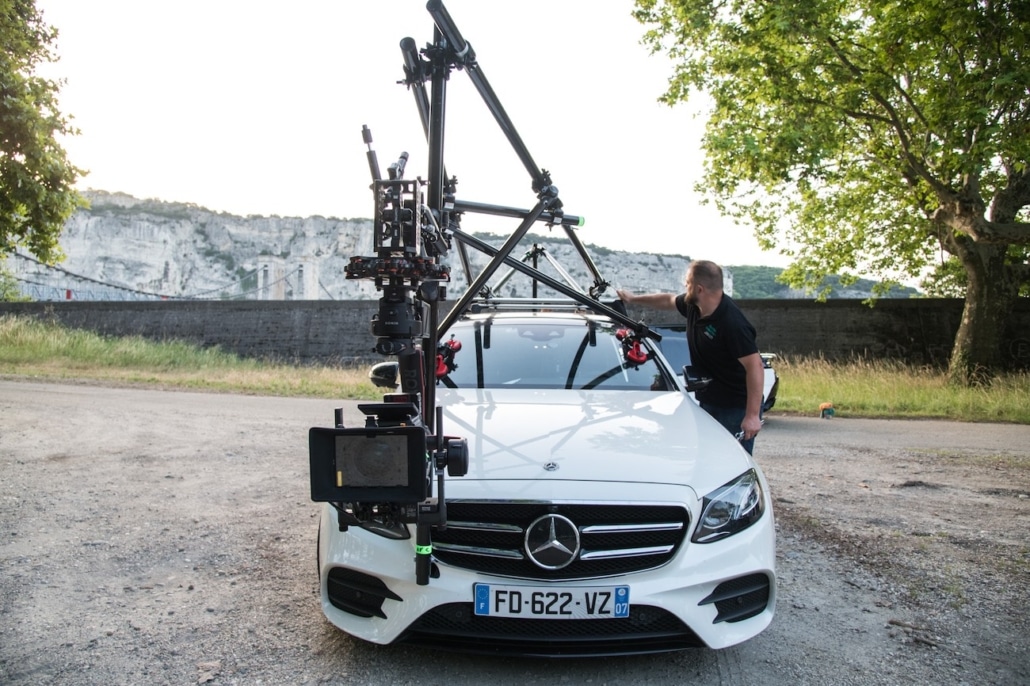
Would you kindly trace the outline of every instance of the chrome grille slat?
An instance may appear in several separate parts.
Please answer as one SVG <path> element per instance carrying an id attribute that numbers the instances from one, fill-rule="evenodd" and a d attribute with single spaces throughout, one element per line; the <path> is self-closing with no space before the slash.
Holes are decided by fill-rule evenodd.
<path id="1" fill-rule="evenodd" d="M 672 531 L 679 530 L 683 528 L 682 522 L 670 522 L 666 523 L 624 525 L 595 525 L 580 527 L 581 534 L 624 532 L 668 531 Z"/>
<path id="2" fill-rule="evenodd" d="M 474 522 L 456 521 L 448 520 L 447 527 L 455 529 L 466 530 L 491 531 L 521 533 L 525 530 L 519 526 L 494 523 Z"/>
<path id="3" fill-rule="evenodd" d="M 673 546 L 665 546 L 617 550 L 597 551 L 587 551 L 585 550 L 580 553 L 580 559 L 587 560 L 611 559 L 666 554 L 672 550 Z"/>
<path id="4" fill-rule="evenodd" d="M 481 556 L 512 559 L 524 559 L 522 552 L 518 550 L 488 548 L 442 543 L 434 540 L 433 546 L 435 550 L 442 550 L 476 556 Z"/>

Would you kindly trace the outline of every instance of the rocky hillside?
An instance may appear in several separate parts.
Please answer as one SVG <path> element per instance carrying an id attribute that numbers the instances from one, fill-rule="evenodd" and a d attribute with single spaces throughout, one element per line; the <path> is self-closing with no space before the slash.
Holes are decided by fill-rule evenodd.
<path id="1" fill-rule="evenodd" d="M 218 213 L 190 204 L 143 200 L 119 193 L 89 192 L 90 208 L 78 211 L 67 223 L 61 244 L 67 257 L 56 274 L 37 265 L 12 264 L 26 281 L 55 283 L 71 279 L 84 290 L 111 292 L 104 298 L 117 299 L 119 291 L 127 297 L 290 299 L 359 299 L 380 297 L 371 281 L 344 279 L 344 268 L 352 255 L 372 255 L 372 222 L 367 219 L 307 218 L 251 216 L 247 217 Z M 688 256 L 617 252 L 589 245 L 588 251 L 602 276 L 613 285 L 643 290 L 679 291 L 688 261 Z M 528 235 L 512 254 L 518 258 L 538 244 L 585 288 L 593 282 L 588 270 L 561 230 L 555 229 L 548 235 Z M 499 290 L 498 296 L 530 296 L 530 279 L 517 274 Z M 446 256 L 452 267 L 452 298 L 465 287 L 457 249 Z M 470 249 L 470 258 L 476 274 L 490 260 L 486 255 Z M 479 238 L 500 247 L 507 236 L 483 236 Z M 556 277 L 556 272 L 548 265 L 540 269 Z M 89 281 L 75 280 L 74 275 L 86 277 Z M 538 264 L 548 264 L 542 255 Z M 507 271 L 502 267 L 495 279 Z"/>

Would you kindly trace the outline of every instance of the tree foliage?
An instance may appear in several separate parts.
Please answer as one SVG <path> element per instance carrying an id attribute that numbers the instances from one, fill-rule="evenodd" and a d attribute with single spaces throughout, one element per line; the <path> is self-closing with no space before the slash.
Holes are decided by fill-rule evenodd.
<path id="1" fill-rule="evenodd" d="M 0 0 L 0 155 L 0 255 L 11 253 L 21 245 L 42 261 L 52 263 L 61 258 L 58 240 L 66 219 L 84 202 L 72 186 L 83 172 L 70 163 L 64 150 L 57 140 L 58 136 L 78 133 L 58 108 L 57 97 L 60 83 L 36 75 L 38 65 L 56 60 L 52 48 L 57 36 L 57 30 L 46 25 L 33 0 Z"/>
<path id="2" fill-rule="evenodd" d="M 22 295 L 18 283 L 14 276 L 9 272 L 4 259 L 0 256 L 0 302 L 15 302 L 29 300 Z"/>
<path id="3" fill-rule="evenodd" d="M 1020 0 L 637 0 L 635 16 L 649 28 L 644 39 L 654 51 L 667 51 L 677 64 L 663 99 L 670 104 L 704 92 L 713 102 L 704 140 L 705 174 L 699 186 L 726 213 L 754 226 L 759 242 L 793 258 L 785 275 L 793 286 L 818 288 L 826 274 L 841 274 L 845 281 L 865 272 L 883 278 L 923 275 L 931 265 L 952 263 L 940 272 L 954 276 L 954 263 L 962 266 L 967 307 L 952 356 L 952 378 L 966 382 L 1003 364 L 1000 342 L 1005 318 L 1018 294 L 1030 281 L 1030 228 L 1027 211 L 1030 196 L 1030 3 Z"/>

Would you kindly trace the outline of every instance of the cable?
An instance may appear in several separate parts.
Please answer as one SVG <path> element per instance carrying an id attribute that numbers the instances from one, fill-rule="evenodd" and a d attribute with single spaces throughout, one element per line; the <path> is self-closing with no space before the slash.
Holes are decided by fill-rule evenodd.
<path id="1" fill-rule="evenodd" d="M 57 266 L 49 265 L 29 256 L 14 251 L 14 256 L 43 267 L 82 281 L 96 284 L 108 288 L 124 291 L 130 293 L 163 299 L 180 300 L 193 300 L 216 299 L 200 297 L 211 293 L 222 292 L 235 285 L 240 284 L 246 279 L 257 272 L 257 268 L 246 273 L 237 280 L 228 284 L 189 295 L 169 295 L 161 293 L 145 291 L 103 281 L 72 272 Z M 240 295 L 254 292 L 260 288 L 245 292 L 241 291 Z M 46 287 L 54 287 L 41 284 L 33 284 Z"/>

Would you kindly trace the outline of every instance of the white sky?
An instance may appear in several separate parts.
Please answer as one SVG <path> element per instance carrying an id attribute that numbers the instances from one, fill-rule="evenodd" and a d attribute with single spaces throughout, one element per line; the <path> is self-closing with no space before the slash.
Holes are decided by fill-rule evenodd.
<path id="1" fill-rule="evenodd" d="M 404 150 L 410 153 L 406 177 L 426 176 L 426 145 L 412 96 L 398 81 L 403 77 L 399 40 L 410 35 L 420 48 L 433 39 L 433 23 L 423 0 L 35 0 L 47 23 L 58 28 L 58 62 L 43 73 L 66 79 L 59 102 L 82 134 L 63 141 L 74 164 L 89 171 L 79 187 L 189 203 L 241 215 L 368 217 L 374 212 L 361 126 L 369 125 L 382 171 Z M 749 229 L 722 218 L 691 191 L 702 169 L 699 141 L 702 124 L 685 104 L 672 108 L 658 103 L 672 69 L 669 62 L 638 43 L 645 29 L 631 17 L 632 0 L 444 0 L 455 24 L 476 52 L 482 70 L 539 168 L 550 171 L 567 213 L 585 216 L 581 240 L 613 249 L 683 254 L 730 264 L 786 265 L 785 257 L 760 251 Z M 457 179 L 460 200 L 529 208 L 536 202 L 529 177 L 465 73 L 455 72 L 449 81 L 445 166 Z M 461 228 L 509 233 L 518 222 L 467 214 Z"/>

